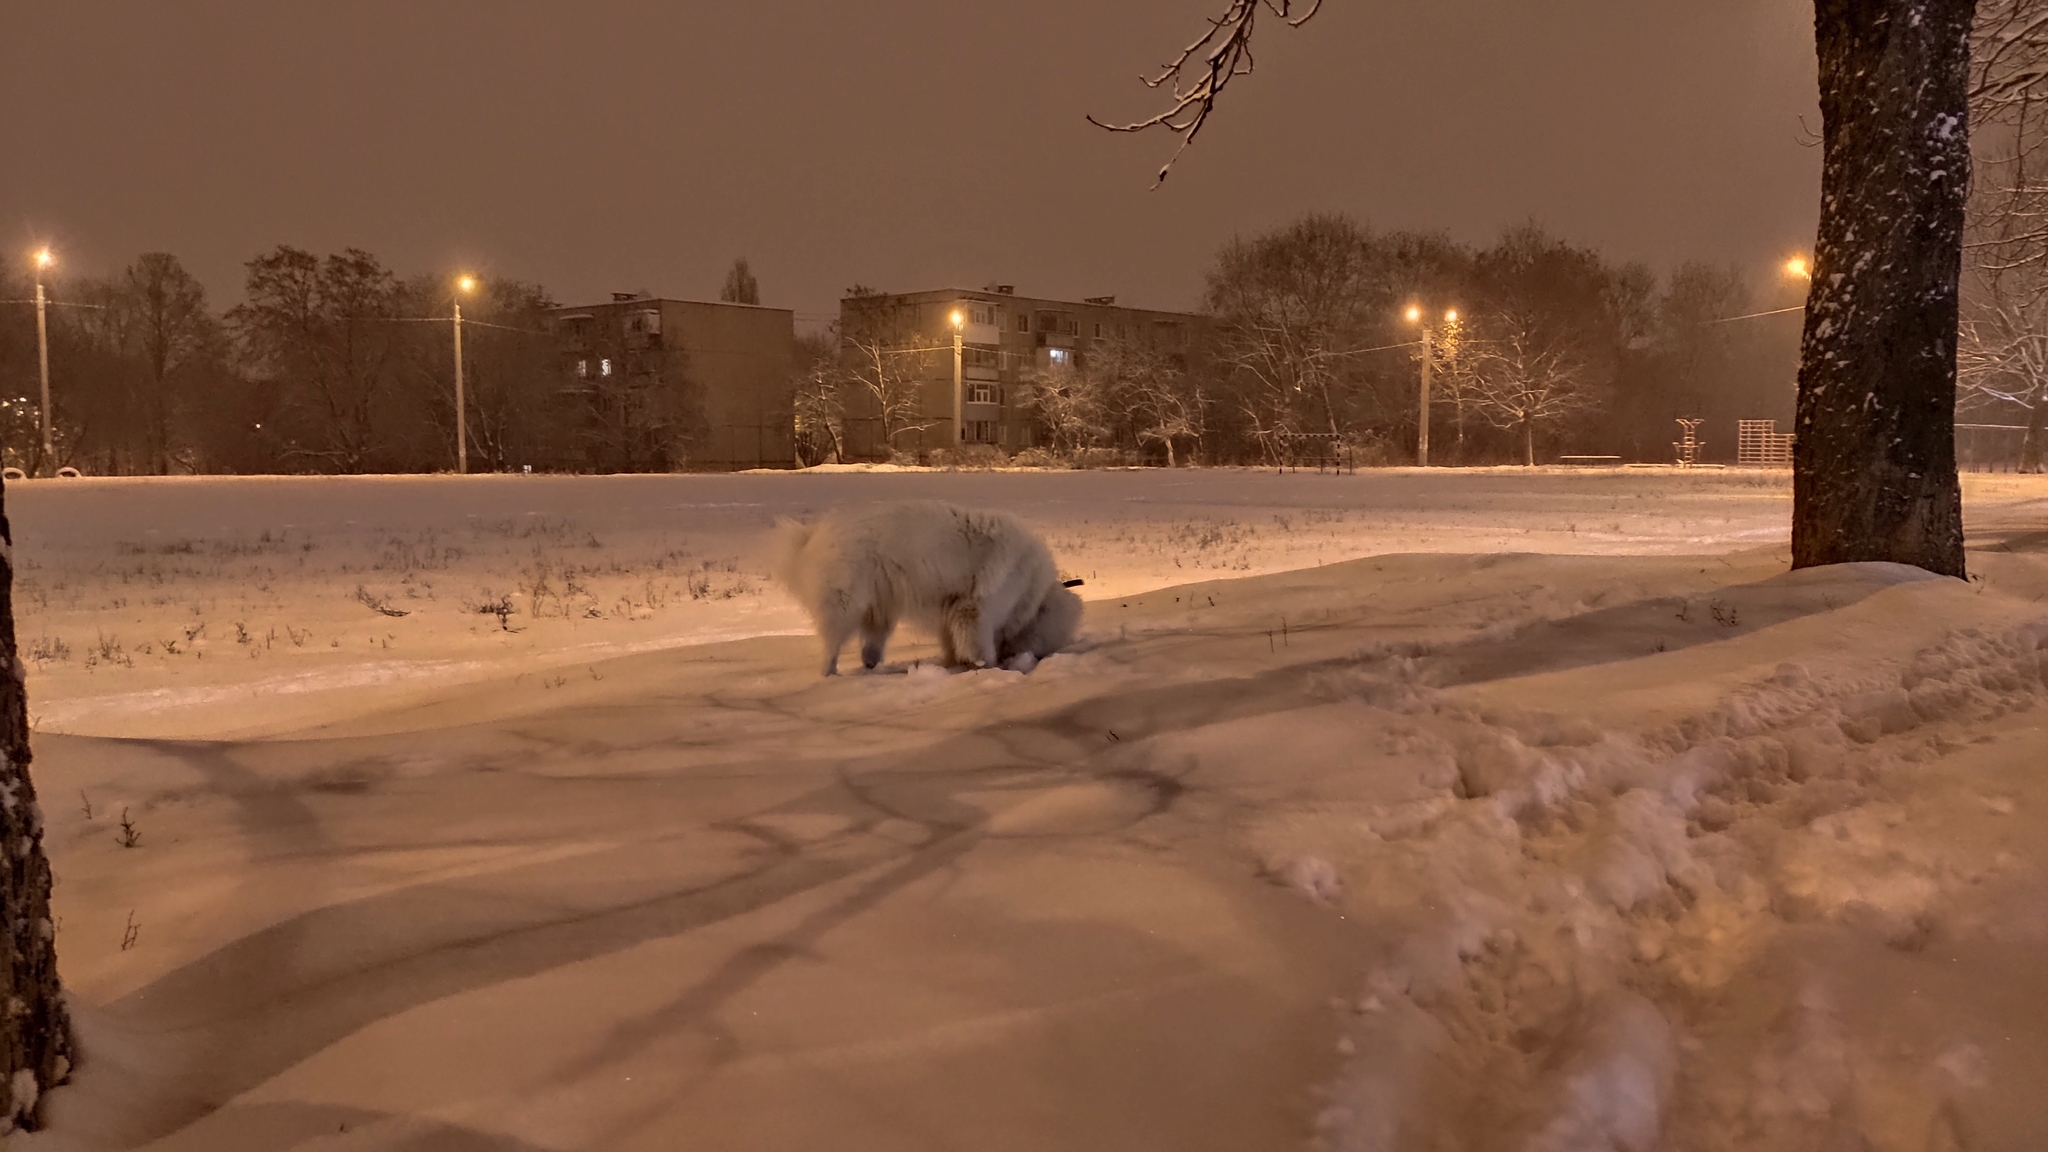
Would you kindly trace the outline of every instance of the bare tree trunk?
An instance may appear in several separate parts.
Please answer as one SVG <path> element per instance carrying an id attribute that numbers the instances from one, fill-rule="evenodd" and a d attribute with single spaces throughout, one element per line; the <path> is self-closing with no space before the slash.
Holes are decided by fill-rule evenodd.
<path id="1" fill-rule="evenodd" d="M 1895 561 L 1958 577 L 1966 572 L 1954 441 L 1955 368 L 1961 238 L 1968 178 L 1968 41 L 1976 0 L 1816 0 L 1816 32 L 1824 139 L 1822 204 L 1802 350 L 1794 456 L 1793 567 L 1855 561 Z"/>
<path id="2" fill-rule="evenodd" d="M 1525 466 L 1534 467 L 1533 437 L 1533 423 L 1529 418 L 1525 417 L 1522 422 L 1525 442 Z"/>
<path id="3" fill-rule="evenodd" d="M 69 1024 L 58 981 L 50 907 L 51 871 L 42 847 L 42 818 L 29 774 L 30 758 L 23 667 L 17 650 L 12 607 L 12 541 L 4 507 L 4 484 L 0 484 L 0 841 L 7 849 L 0 857 L 0 925 L 12 925 L 11 931 L 0 931 L 0 993 L 7 1007 L 0 1017 L 0 1130 L 37 1127 L 37 1105 L 43 1091 L 65 1081 L 70 1069 Z"/>
<path id="4" fill-rule="evenodd" d="M 2048 395 L 2037 388 L 2029 413 L 2021 451 L 2020 471 L 2024 473 L 2038 473 L 2042 472 L 2042 441 L 2048 425 Z"/>

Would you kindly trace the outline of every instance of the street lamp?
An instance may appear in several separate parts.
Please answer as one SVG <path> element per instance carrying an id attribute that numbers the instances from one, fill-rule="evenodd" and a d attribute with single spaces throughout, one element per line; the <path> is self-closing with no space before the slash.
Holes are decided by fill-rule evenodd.
<path id="1" fill-rule="evenodd" d="M 54 474 L 54 460 L 46 319 L 46 294 L 43 280 L 44 272 L 54 264 L 54 257 L 46 246 L 34 253 L 33 260 L 35 268 L 35 300 L 41 394 L 41 454 L 43 466 Z"/>
<path id="2" fill-rule="evenodd" d="M 1803 256 L 1796 256 L 1787 260 L 1784 266 L 1784 270 L 1787 276 L 1810 280 L 1812 273 L 1807 259 Z"/>
<path id="3" fill-rule="evenodd" d="M 462 344 L 462 318 L 460 304 L 462 296 L 474 291 L 478 283 L 472 275 L 464 274 L 457 278 L 453 312 L 453 341 L 458 474 L 467 474 L 466 412 Z"/>
<path id="4" fill-rule="evenodd" d="M 1404 314 L 1409 323 L 1420 325 L 1421 360 L 1417 458 L 1419 467 L 1428 467 L 1430 398 L 1433 366 L 1432 331 L 1428 324 L 1423 322 L 1423 310 L 1418 306 L 1410 306 Z M 1457 323 L 1458 311 L 1452 309 L 1445 312 L 1444 321 L 1447 325 Z"/>
<path id="5" fill-rule="evenodd" d="M 964 400 L 963 365 L 964 313 L 956 307 L 951 313 L 949 318 L 953 329 L 953 361 L 954 443 L 956 448 L 964 442 Z"/>

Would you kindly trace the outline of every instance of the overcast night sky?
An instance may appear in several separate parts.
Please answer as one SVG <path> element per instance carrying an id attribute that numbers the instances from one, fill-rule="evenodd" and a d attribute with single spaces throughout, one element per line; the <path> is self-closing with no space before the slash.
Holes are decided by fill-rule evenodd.
<path id="1" fill-rule="evenodd" d="M 177 253 L 225 306 L 240 297 L 241 263 L 279 242 L 324 252 L 364 246 L 403 274 L 470 268 L 542 282 L 567 303 L 628 289 L 712 299 L 732 257 L 750 257 L 768 303 L 824 314 L 854 281 L 892 290 L 1011 282 L 1027 293 L 1189 308 L 1218 243 L 1313 210 L 1340 210 L 1383 228 L 1441 229 L 1476 242 L 1531 216 L 1568 238 L 1661 266 L 1693 256 L 1768 269 L 1811 242 L 1820 162 L 1800 123 L 1817 128 L 1810 3 L 1791 0 L 1334 0 L 1303 30 L 1262 26 L 1258 74 L 1239 83 L 1163 189 L 1148 189 L 1174 138 L 1104 134 L 1082 118 L 1147 115 L 1161 104 L 1135 80 L 1193 34 L 1218 0 L 1042 0 L 1038 3 L 587 0 L 576 4 L 362 0 L 283 3 L 66 3 L 7 6 L 0 30 L 0 153 L 7 157 L 0 207 L 14 250 L 49 241 L 72 273 L 107 273 L 151 248 Z"/>

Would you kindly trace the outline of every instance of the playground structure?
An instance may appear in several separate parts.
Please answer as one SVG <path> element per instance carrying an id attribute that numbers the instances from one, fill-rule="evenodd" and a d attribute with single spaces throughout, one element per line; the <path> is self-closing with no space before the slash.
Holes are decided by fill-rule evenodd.
<path id="1" fill-rule="evenodd" d="M 1697 428 L 1706 421 L 1702 418 L 1677 418 L 1676 422 L 1680 427 L 1682 434 L 1681 439 L 1673 442 L 1672 446 L 1676 455 L 1676 464 L 1680 467 L 1696 467 L 1699 463 L 1699 456 L 1706 444 L 1697 438 Z"/>
<path id="2" fill-rule="evenodd" d="M 1744 467 L 1788 468 L 1792 465 L 1793 434 L 1787 433 L 1781 434 L 1776 431 L 1776 420 L 1738 420 L 1738 437 L 1737 464 Z"/>

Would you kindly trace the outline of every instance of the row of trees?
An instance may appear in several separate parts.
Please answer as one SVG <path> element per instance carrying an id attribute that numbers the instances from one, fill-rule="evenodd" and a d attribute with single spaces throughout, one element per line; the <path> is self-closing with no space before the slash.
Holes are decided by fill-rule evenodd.
<path id="1" fill-rule="evenodd" d="M 248 262 L 242 303 L 222 312 L 211 307 L 201 284 L 170 253 L 145 253 L 115 276 L 52 283 L 49 328 L 54 460 L 43 458 L 31 284 L 21 274 L 0 282 L 0 297 L 13 302 L 0 321 L 0 458 L 32 475 L 71 465 L 91 474 L 319 472 L 419 472 L 452 468 L 456 457 L 452 333 L 453 286 L 427 277 L 403 278 L 371 254 L 354 248 L 327 257 L 282 245 Z M 461 300 L 464 322 L 465 411 L 473 469 L 662 470 L 684 466 L 703 425 L 700 402 L 681 352 L 594 348 L 591 362 L 608 358 L 620 372 L 574 371 L 551 326 L 552 296 L 537 284 L 493 279 Z M 758 303 L 758 285 L 742 260 L 733 269 L 723 295 L 738 302 Z"/>
<path id="2" fill-rule="evenodd" d="M 1275 462 L 1336 447 L 1386 462 L 1410 459 L 1417 433 L 1420 360 L 1430 358 L 1435 462 L 1529 462 L 1556 450 L 1667 460 L 1676 416 L 1702 416 L 1732 431 L 1738 417 L 1790 418 L 1798 333 L 1791 315 L 1753 315 L 1760 307 L 1739 270 L 1687 263 L 1661 281 L 1642 265 L 1616 264 L 1527 224 L 1510 230 L 1490 247 L 1474 248 L 1435 234 L 1379 233 L 1343 215 L 1313 215 L 1278 230 L 1225 244 L 1207 275 L 1205 309 L 1210 321 L 1190 349 L 1167 349 L 1140 339 L 1095 339 L 1068 364 L 1023 373 L 1018 399 L 1045 447 L 1062 456 L 1107 449 L 1163 462 Z M 929 368 L 868 331 L 845 334 L 841 359 L 819 356 L 806 393 L 829 407 L 852 395 L 871 408 L 886 400 L 897 408 L 891 428 L 914 428 L 915 377 Z"/>
<path id="3" fill-rule="evenodd" d="M 1206 276 L 1203 321 L 1188 345 L 1161 345 L 1146 334 L 1085 340 L 1069 363 L 1010 365 L 1011 352 L 966 351 L 1006 365 L 1012 405 L 1031 421 L 1034 445 L 1064 458 L 1102 454 L 1164 463 L 1272 463 L 1342 448 L 1358 460 L 1411 460 L 1418 429 L 1418 379 L 1426 349 L 1433 378 L 1431 422 L 1440 463 L 1532 462 L 1557 450 L 1669 460 L 1675 417 L 1703 417 L 1732 434 L 1737 418 L 1790 419 L 1797 358 L 1796 283 L 1761 301 L 1740 269 L 1691 263 L 1660 279 L 1642 264 L 1618 264 L 1529 224 L 1510 229 L 1490 247 L 1461 245 L 1440 234 L 1380 233 L 1346 216 L 1324 214 L 1223 245 Z M 800 343 L 794 405 L 797 437 L 810 461 L 894 454 L 913 446 L 942 410 L 935 383 L 948 375 L 950 347 L 917 330 L 915 317 L 892 299 L 858 284 L 848 291 L 839 327 Z"/>
<path id="4" fill-rule="evenodd" d="M 1969 421 L 2024 429 L 2016 438 L 2005 432 L 1989 439 L 2019 440 L 2020 467 L 2028 472 L 2042 470 L 2044 431 L 2048 426 L 2048 74 L 2041 61 L 2048 46 L 2048 0 L 1978 0 L 1971 97 L 1974 170 L 1965 247 L 1965 273 L 1958 350 L 1959 412 Z"/>
<path id="5" fill-rule="evenodd" d="M 1217 323 L 1214 343 L 1218 428 L 1225 445 L 1268 456 L 1299 433 L 1318 432 L 1384 445 L 1396 458 L 1417 440 L 1419 360 L 1430 357 L 1435 458 L 1451 463 L 1532 462 L 1542 449 L 1667 459 L 1674 417 L 1698 415 L 1728 426 L 1739 417 L 1789 417 L 1797 343 L 1793 326 L 1758 312 L 1745 276 L 1733 268 L 1684 264 L 1662 282 L 1644 265 L 1613 263 L 1594 250 L 1561 241 L 1531 223 L 1509 230 L 1493 245 L 1477 249 L 1428 234 L 1376 233 L 1342 216 L 1312 216 L 1275 232 L 1226 245 L 1208 277 L 1207 306 Z"/>

